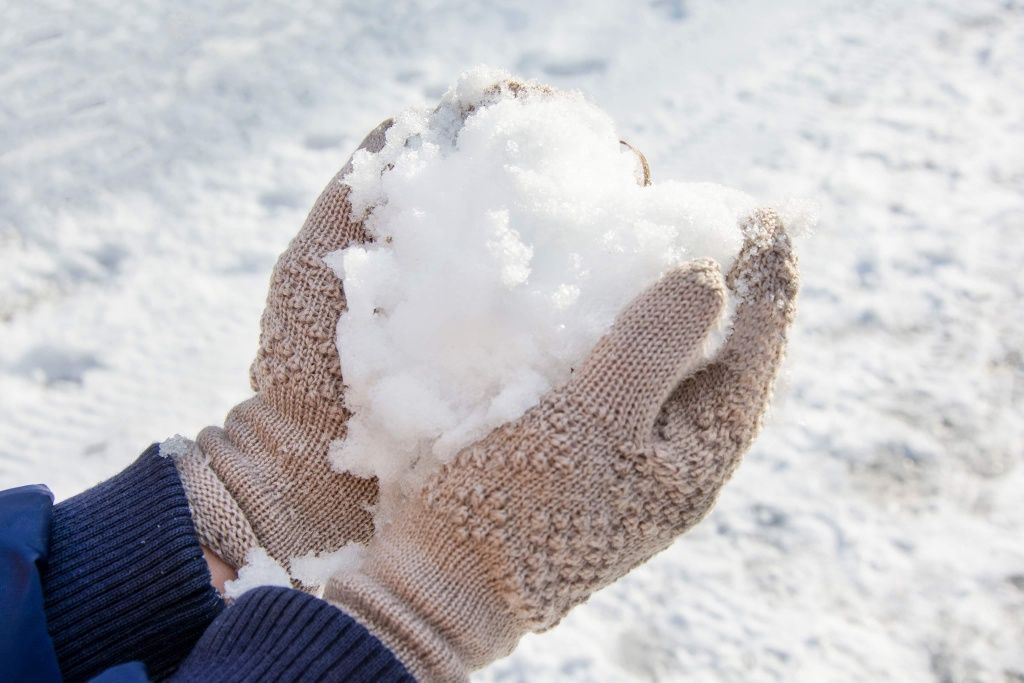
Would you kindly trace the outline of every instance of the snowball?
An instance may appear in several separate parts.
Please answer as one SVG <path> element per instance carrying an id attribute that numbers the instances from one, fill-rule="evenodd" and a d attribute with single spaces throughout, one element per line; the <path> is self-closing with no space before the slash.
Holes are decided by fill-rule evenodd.
<path id="1" fill-rule="evenodd" d="M 365 546 L 357 543 L 349 543 L 340 549 L 331 553 L 313 554 L 292 558 L 290 564 L 292 576 L 307 586 L 324 586 L 332 576 L 339 574 L 352 573 L 356 572 L 361 565 L 365 550 Z"/>
<path id="2" fill-rule="evenodd" d="M 643 187 L 637 181 L 637 156 L 621 143 L 611 118 L 579 93 L 493 85 L 510 75 L 480 67 L 464 74 L 433 111 L 409 111 L 396 118 L 379 153 L 357 152 L 346 178 L 354 211 L 363 215 L 374 241 L 332 253 L 324 260 L 343 280 L 348 306 L 336 329 L 350 419 L 347 436 L 331 445 L 334 468 L 380 479 L 384 522 L 389 502 L 416 491 L 440 464 L 502 423 L 519 417 L 547 391 L 565 382 L 625 305 L 667 271 L 695 257 L 712 257 L 727 271 L 743 242 L 737 223 L 756 206 L 750 197 L 715 184 L 668 182 Z M 707 343 L 711 354 L 728 334 L 728 320 L 724 319 L 716 339 Z"/>
<path id="3" fill-rule="evenodd" d="M 266 586 L 292 587 L 291 580 L 286 569 L 269 556 L 263 548 L 254 548 L 249 550 L 246 556 L 246 564 L 239 569 L 237 579 L 225 583 L 225 596 L 230 599 L 236 599 L 246 592 L 257 587 Z"/>

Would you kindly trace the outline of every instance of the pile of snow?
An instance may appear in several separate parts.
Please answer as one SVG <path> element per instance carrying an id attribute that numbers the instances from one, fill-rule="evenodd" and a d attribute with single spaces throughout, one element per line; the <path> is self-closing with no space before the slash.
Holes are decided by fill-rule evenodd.
<path id="1" fill-rule="evenodd" d="M 737 222 L 755 206 L 749 196 L 714 184 L 669 182 L 645 186 L 637 180 L 638 157 L 621 143 L 611 118 L 581 95 L 513 81 L 508 73 L 480 67 L 463 74 L 434 110 L 411 110 L 396 118 L 379 153 L 359 152 L 343 182 L 350 186 L 354 211 L 367 213 L 367 228 L 376 241 L 335 252 L 325 260 L 343 280 L 349 308 L 338 322 L 337 339 L 351 417 L 346 438 L 332 445 L 331 461 L 338 470 L 381 479 L 383 515 L 392 496 L 414 491 L 441 463 L 500 424 L 519 417 L 548 390 L 564 382 L 629 301 L 673 267 L 695 257 L 712 257 L 727 271 L 742 244 Z"/>

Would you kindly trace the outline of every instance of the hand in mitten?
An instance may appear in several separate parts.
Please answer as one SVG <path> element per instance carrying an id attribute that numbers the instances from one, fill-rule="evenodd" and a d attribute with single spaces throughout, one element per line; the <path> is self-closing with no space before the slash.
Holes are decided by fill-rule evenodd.
<path id="1" fill-rule="evenodd" d="M 259 351 L 250 373 L 256 395 L 230 411 L 223 428 L 211 427 L 199 434 L 197 452 L 178 461 L 201 542 L 235 567 L 243 565 L 248 549 L 260 546 L 285 567 L 296 556 L 334 551 L 352 541 L 367 542 L 374 531 L 368 507 L 377 499 L 377 482 L 333 471 L 326 456 L 330 442 L 345 437 L 348 414 L 343 406 L 343 383 L 335 341 L 335 327 L 346 305 L 341 285 L 322 259 L 326 254 L 369 239 L 359 216 L 352 216 L 348 187 L 339 182 L 351 167 L 347 164 L 322 193 L 303 227 L 275 267 L 263 319 Z M 493 85 L 492 92 L 507 92 L 516 97 L 539 90 L 557 96 L 559 92 L 546 86 L 504 80 Z M 372 153 L 382 148 L 389 120 L 373 131 L 359 147 Z M 649 171 L 644 156 L 634 149 L 637 159 L 637 182 L 649 185 Z"/>
<path id="2" fill-rule="evenodd" d="M 554 626 L 570 609 L 660 551 L 706 515 L 758 431 L 784 351 L 787 329 L 793 317 L 798 277 L 789 239 L 774 212 L 759 211 L 744 223 L 745 244 L 725 281 L 714 261 L 697 259 L 666 275 L 629 305 L 568 383 L 550 394 L 519 419 L 503 426 L 461 452 L 429 481 L 422 493 L 370 542 L 362 572 L 334 577 L 323 596 L 355 616 L 396 653 L 410 671 L 422 681 L 464 680 L 467 673 L 509 653 L 524 633 Z M 725 306 L 727 286 L 740 298 L 729 339 L 710 363 L 702 351 Z"/>
<path id="3" fill-rule="evenodd" d="M 260 546 L 285 567 L 293 557 L 337 550 L 349 542 L 367 542 L 373 533 L 373 524 L 368 508 L 377 499 L 377 481 L 332 471 L 327 458 L 328 444 L 345 435 L 348 414 L 343 405 L 343 381 L 335 343 L 337 322 L 346 305 L 341 283 L 323 261 L 324 255 L 348 245 L 371 240 L 358 216 L 351 215 L 348 187 L 339 182 L 349 169 L 351 161 L 333 179 L 317 200 L 304 224 L 274 268 L 261 327 L 259 350 L 249 372 L 255 395 L 229 411 L 223 427 L 208 427 L 199 434 L 195 450 L 177 461 L 201 542 L 234 567 L 243 565 L 248 550 Z M 374 152 L 382 147 L 390 119 L 369 134 L 359 147 Z"/>

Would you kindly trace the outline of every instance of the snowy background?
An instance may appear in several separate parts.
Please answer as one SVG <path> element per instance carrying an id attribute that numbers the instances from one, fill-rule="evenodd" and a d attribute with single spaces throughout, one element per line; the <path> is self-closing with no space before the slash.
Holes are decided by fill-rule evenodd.
<path id="1" fill-rule="evenodd" d="M 320 190 L 366 132 L 391 113 L 435 99 L 462 69 L 483 62 L 587 93 L 620 123 L 622 135 L 648 154 L 656 179 L 715 180 L 767 199 L 804 195 L 819 201 L 821 220 L 816 236 L 801 245 L 804 289 L 780 396 L 765 432 L 708 520 L 659 557 L 579 609 L 551 633 L 526 638 L 515 655 L 479 674 L 479 681 L 1024 681 L 1024 62 L 1024 4 L 1011 0 L 839 0 L 481 3 L 474 0 L 382 3 L 282 2 L 253 7 L 241 2 L 5 2 L 0 3 L 0 487 L 43 480 L 64 498 L 119 470 L 153 441 L 215 423 L 246 393 L 269 271 Z"/>

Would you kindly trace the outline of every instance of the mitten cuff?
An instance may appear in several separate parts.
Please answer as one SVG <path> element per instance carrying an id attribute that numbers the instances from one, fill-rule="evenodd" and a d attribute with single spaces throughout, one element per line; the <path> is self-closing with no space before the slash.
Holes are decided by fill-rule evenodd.
<path id="1" fill-rule="evenodd" d="M 209 466 L 209 459 L 196 443 L 187 442 L 187 446 L 173 456 L 185 490 L 200 543 L 214 551 L 224 561 L 237 568 L 245 564 L 247 554 L 250 549 L 262 546 L 244 513 L 218 476 Z M 208 433 L 224 431 L 213 426 L 202 431 L 207 441 L 218 435 Z"/>
<path id="2" fill-rule="evenodd" d="M 223 427 L 207 427 L 198 434 L 193 459 L 186 459 L 180 464 L 203 541 L 236 567 L 243 566 L 249 549 L 261 547 L 282 566 L 288 567 L 294 557 L 332 552 L 351 542 L 366 543 L 373 533 L 372 515 L 367 508 L 377 497 L 376 479 L 362 479 L 332 470 L 327 457 L 328 443 L 339 434 L 341 421 L 328 428 L 323 415 L 330 411 L 311 410 L 291 415 L 282 409 L 288 403 L 283 392 L 276 391 L 254 396 L 229 410 Z M 335 417 L 344 415 L 339 405 Z"/>

